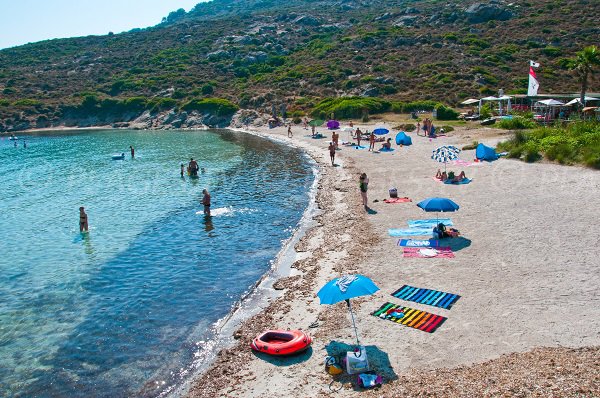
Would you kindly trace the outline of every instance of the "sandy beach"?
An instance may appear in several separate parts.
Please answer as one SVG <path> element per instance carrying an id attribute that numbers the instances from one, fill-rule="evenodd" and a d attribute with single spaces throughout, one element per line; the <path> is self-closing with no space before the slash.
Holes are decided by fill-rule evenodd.
<path id="1" fill-rule="evenodd" d="M 317 224 L 297 243 L 292 275 L 276 282 L 283 293 L 255 316 L 244 322 L 236 333 L 237 345 L 221 351 L 212 367 L 193 382 L 188 397 L 295 397 L 338 396 L 500 396 L 600 396 L 600 349 L 600 265 L 596 224 L 600 202 L 600 174 L 595 170 L 544 163 L 531 164 L 503 158 L 498 161 L 447 166 L 449 171 L 464 172 L 473 181 L 467 185 L 445 185 L 431 178 L 445 166 L 430 159 L 432 150 L 444 144 L 463 146 L 475 140 L 494 146 L 506 132 L 493 129 L 459 129 L 432 140 L 412 133 L 413 145 L 382 154 L 342 146 L 336 156 L 336 167 L 331 166 L 327 149 L 332 134 L 321 127 L 326 139 L 310 139 L 310 131 L 294 126 L 294 137 L 288 140 L 285 127 L 251 129 L 255 133 L 295 143 L 318 162 L 321 175 L 316 200 L 321 213 L 315 219 Z M 366 347 L 371 367 L 385 378 L 383 388 L 368 391 L 356 388 L 350 376 L 332 377 L 324 371 L 324 357 L 350 350 L 355 337 L 345 303 L 321 307 L 316 293 L 326 282 L 343 274 L 365 274 L 382 289 L 373 295 L 352 300 L 361 342 Z M 421 200 L 435 196 L 450 198 L 460 205 L 459 212 L 444 214 L 461 233 L 461 237 L 447 241 L 454 254 L 453 258 L 405 258 L 396 238 L 388 236 L 389 228 L 407 228 L 407 220 L 436 218 L 436 213 L 425 213 L 415 205 Z M 249 348 L 249 343 L 260 331 L 274 328 L 307 330 L 315 338 L 311 349 L 298 356 L 279 359 L 255 354 Z M 428 333 L 370 315 L 387 302 L 430 312 L 448 318 L 434 333 Z M 398 299 L 390 295 L 404 285 L 455 293 L 462 296 L 449 310 Z M 369 214 L 362 208 L 357 176 L 363 171 L 369 176 Z M 384 204 L 391 187 L 398 188 L 398 196 L 411 198 L 412 203 Z M 467 149 L 459 154 L 462 161 L 473 161 L 475 152 Z M 348 133 L 341 132 L 340 142 L 348 140 Z"/>

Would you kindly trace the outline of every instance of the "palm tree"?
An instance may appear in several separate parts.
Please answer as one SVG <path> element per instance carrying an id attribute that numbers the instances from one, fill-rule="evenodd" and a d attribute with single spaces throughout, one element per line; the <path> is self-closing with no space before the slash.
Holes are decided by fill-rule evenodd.
<path id="1" fill-rule="evenodd" d="M 600 65 L 600 53 L 596 46 L 585 47 L 582 51 L 577 52 L 575 57 L 570 60 L 569 69 L 574 70 L 578 77 L 581 84 L 581 93 L 580 100 L 581 106 L 583 106 L 586 92 L 588 87 L 588 79 L 593 73 L 595 67 Z"/>

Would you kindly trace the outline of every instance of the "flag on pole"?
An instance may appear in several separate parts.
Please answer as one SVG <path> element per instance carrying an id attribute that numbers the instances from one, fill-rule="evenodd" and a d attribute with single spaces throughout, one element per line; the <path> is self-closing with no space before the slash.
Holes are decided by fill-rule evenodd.
<path id="1" fill-rule="evenodd" d="M 529 75 L 528 96 L 537 96 L 539 87 L 539 83 L 535 72 L 534 69 L 540 66 L 540 64 L 533 61 L 530 61 Z"/>

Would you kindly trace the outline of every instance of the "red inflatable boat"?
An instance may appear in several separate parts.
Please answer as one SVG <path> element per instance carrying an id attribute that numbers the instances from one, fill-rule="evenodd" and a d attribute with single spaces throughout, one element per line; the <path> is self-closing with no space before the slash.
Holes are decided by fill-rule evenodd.
<path id="1" fill-rule="evenodd" d="M 308 348 L 312 342 L 312 338 L 306 333 L 300 330 L 267 330 L 256 337 L 251 344 L 251 348 L 256 351 L 272 355 L 288 355 L 300 352 Z"/>

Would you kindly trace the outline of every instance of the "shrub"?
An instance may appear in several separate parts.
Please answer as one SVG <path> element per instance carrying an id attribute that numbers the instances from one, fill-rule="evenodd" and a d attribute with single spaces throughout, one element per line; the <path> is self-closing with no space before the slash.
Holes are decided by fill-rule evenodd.
<path id="1" fill-rule="evenodd" d="M 458 112 L 451 108 L 440 104 L 435 109 L 437 113 L 436 119 L 440 120 L 455 120 L 458 118 L 459 114 Z"/>
<path id="2" fill-rule="evenodd" d="M 337 118 L 356 118 L 364 116 L 365 112 L 375 114 L 385 112 L 391 108 L 391 103 L 385 100 L 374 98 L 352 97 L 343 97 L 341 98 L 328 98 L 319 102 L 311 112 L 311 116 L 325 119 L 330 117 L 332 113 Z"/>
<path id="3" fill-rule="evenodd" d="M 512 119 L 501 119 L 498 124 L 499 128 L 511 130 L 530 129 L 534 128 L 537 126 L 536 122 L 532 119 L 514 115 Z"/>
<path id="4" fill-rule="evenodd" d="M 553 127 L 543 127 L 527 132 L 517 131 L 511 139 L 498 145 L 499 150 L 508 151 L 508 157 L 515 158 L 523 158 L 530 163 L 542 159 L 542 154 L 548 159 L 564 164 L 583 164 L 589 167 L 600 168 L 600 122 L 576 122 L 566 127 L 559 126 Z"/>
<path id="5" fill-rule="evenodd" d="M 193 99 L 183 105 L 181 109 L 188 111 L 194 111 L 213 113 L 218 116 L 225 116 L 230 115 L 234 113 L 239 109 L 237 105 L 226 99 L 214 98 L 204 98 L 202 99 Z"/>
<path id="6" fill-rule="evenodd" d="M 451 132 L 454 131 L 454 127 L 449 125 L 444 125 L 440 127 L 443 129 L 447 134 L 447 132 Z"/>
<path id="7" fill-rule="evenodd" d="M 202 94 L 205 95 L 210 95 L 214 93 L 214 87 L 210 84 L 204 84 L 201 89 Z"/>
<path id="8" fill-rule="evenodd" d="M 479 144 L 479 142 L 478 141 L 474 141 L 470 144 L 466 145 L 462 147 L 462 150 L 471 150 L 476 149 L 476 148 Z"/>
<path id="9" fill-rule="evenodd" d="M 436 101 L 428 100 L 420 100 L 418 101 L 414 101 L 405 103 L 401 102 L 396 102 L 392 103 L 391 110 L 395 113 L 409 113 L 415 111 L 431 111 L 437 107 L 440 103 Z"/>

